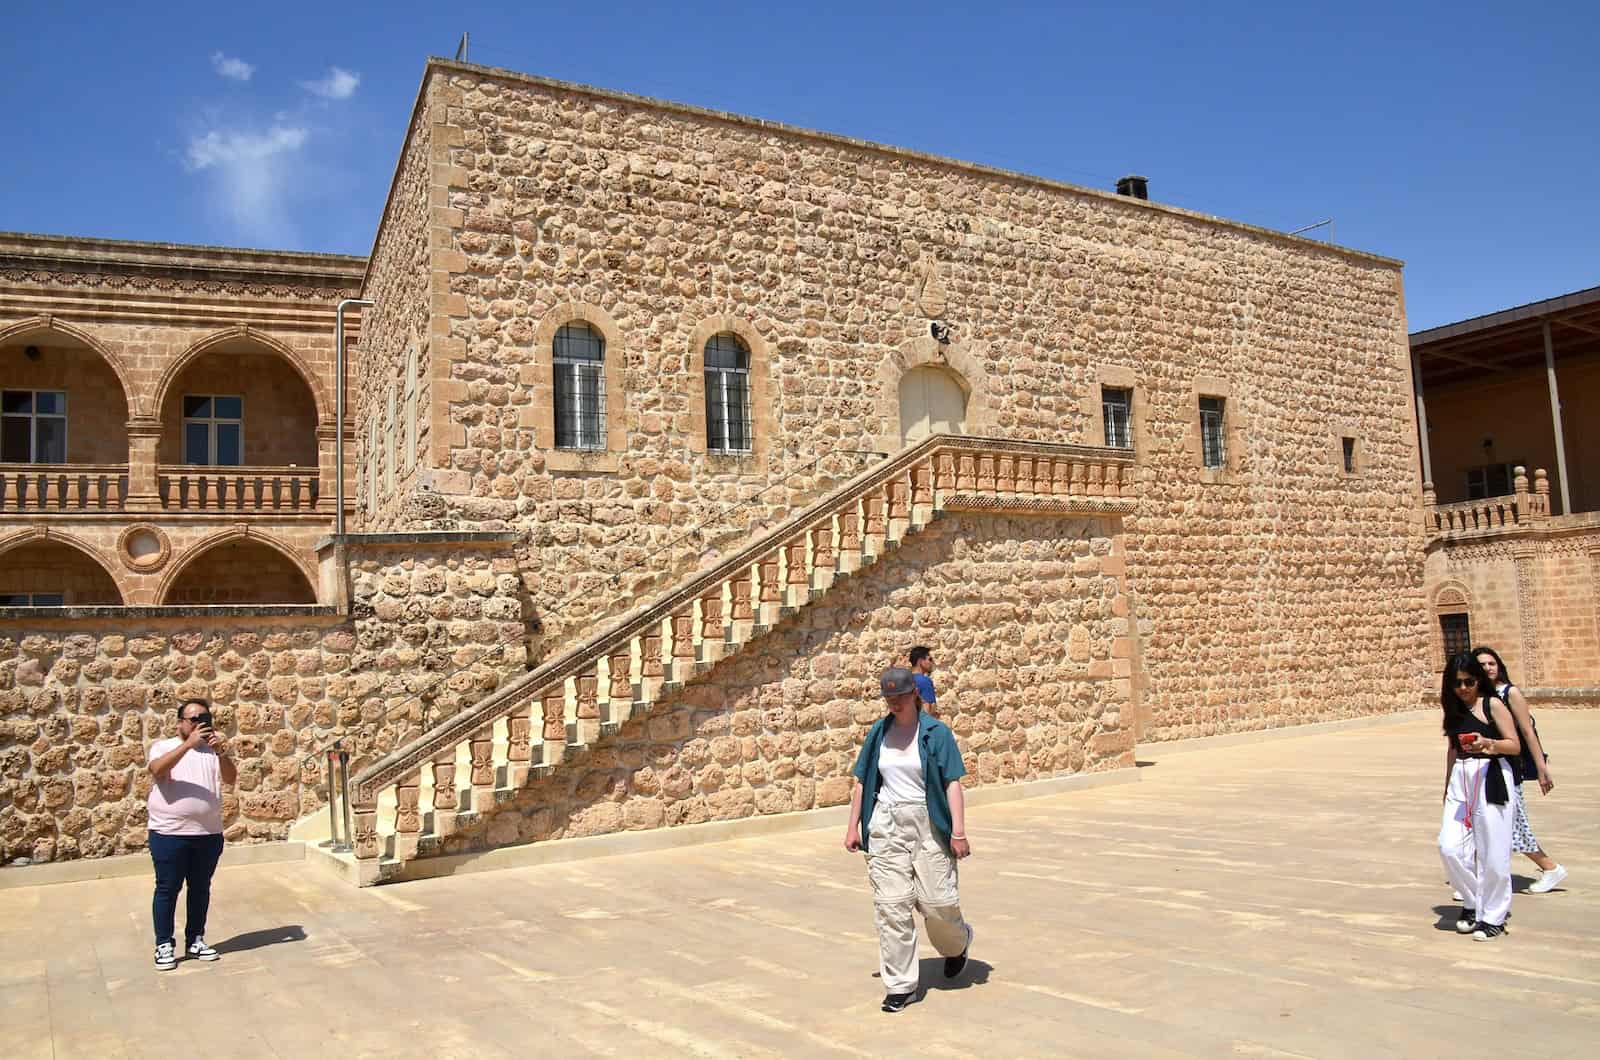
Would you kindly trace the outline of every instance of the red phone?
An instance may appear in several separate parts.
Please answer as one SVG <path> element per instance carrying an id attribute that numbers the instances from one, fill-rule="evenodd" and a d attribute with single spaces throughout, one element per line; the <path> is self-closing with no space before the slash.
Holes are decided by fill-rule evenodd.
<path id="1" fill-rule="evenodd" d="M 1462 749 L 1469 749 L 1479 738 L 1479 734 L 1470 732 L 1457 733 L 1458 743 Z"/>

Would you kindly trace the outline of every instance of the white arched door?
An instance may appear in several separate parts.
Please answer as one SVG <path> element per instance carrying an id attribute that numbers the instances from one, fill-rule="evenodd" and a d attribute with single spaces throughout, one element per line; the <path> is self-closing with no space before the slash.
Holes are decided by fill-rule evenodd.
<path id="1" fill-rule="evenodd" d="M 967 397 L 960 383 L 952 373 L 935 366 L 921 366 L 906 372 L 899 385 L 900 420 L 902 441 L 908 445 L 937 432 L 957 434 L 964 433 Z"/>

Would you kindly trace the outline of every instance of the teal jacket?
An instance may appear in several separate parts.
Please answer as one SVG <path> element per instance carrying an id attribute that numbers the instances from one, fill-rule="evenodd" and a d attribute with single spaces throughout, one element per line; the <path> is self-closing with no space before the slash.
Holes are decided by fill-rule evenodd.
<path id="1" fill-rule="evenodd" d="M 949 848 L 952 820 L 946 789 L 949 782 L 960 778 L 967 773 L 953 734 L 948 726 L 924 711 L 918 717 L 918 743 L 925 784 L 930 824 L 943 845 Z M 881 783 L 878 771 L 878 758 L 882 743 L 893 721 L 893 715 L 886 715 L 870 729 L 852 771 L 863 787 L 860 827 L 862 850 L 868 850 L 869 825 Z"/>

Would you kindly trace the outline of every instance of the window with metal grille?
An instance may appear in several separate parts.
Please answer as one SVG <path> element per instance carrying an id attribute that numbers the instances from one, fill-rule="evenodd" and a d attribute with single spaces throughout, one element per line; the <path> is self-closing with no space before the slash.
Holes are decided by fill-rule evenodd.
<path id="1" fill-rule="evenodd" d="M 1222 469 L 1226 463 L 1224 425 L 1225 399 L 1218 397 L 1200 397 L 1199 402 L 1203 466 L 1212 469 Z"/>
<path id="2" fill-rule="evenodd" d="M 710 452 L 750 452 L 753 446 L 750 401 L 750 353 L 743 341 L 731 333 L 721 333 L 709 339 L 704 351 L 704 371 L 707 447 Z"/>
<path id="3" fill-rule="evenodd" d="M 1443 640 L 1445 660 L 1446 665 L 1456 653 L 1471 651 L 1471 640 L 1469 615 L 1462 613 L 1440 615 L 1439 619 Z"/>
<path id="4" fill-rule="evenodd" d="M 227 395 L 184 395 L 183 400 L 183 462 L 188 465 L 239 466 L 243 464 L 242 397 Z"/>
<path id="5" fill-rule="evenodd" d="M 57 391 L 5 390 L 0 397 L 0 461 L 16 463 L 66 463 L 66 393 Z"/>
<path id="6" fill-rule="evenodd" d="M 1107 447 L 1120 448 L 1131 448 L 1131 390 L 1125 389 L 1102 387 L 1102 403 L 1104 426 L 1104 443 Z"/>
<path id="7" fill-rule="evenodd" d="M 40 607 L 51 606 L 64 606 L 64 594 L 60 593 L 38 592 L 34 593 L 0 593 L 0 606 Z"/>
<path id="8" fill-rule="evenodd" d="M 379 436 L 379 425 L 374 411 L 368 425 L 368 432 L 366 458 L 367 486 L 366 508 L 369 514 L 375 513 L 378 508 L 379 459 L 380 460 L 378 440 Z"/>
<path id="9" fill-rule="evenodd" d="M 409 472 L 415 465 L 417 453 L 418 433 L 418 394 L 420 383 L 418 376 L 419 361 L 417 348 L 413 346 L 408 350 L 405 371 L 404 415 L 405 419 L 403 448 L 402 453 L 404 470 Z"/>
<path id="10" fill-rule="evenodd" d="M 559 327 L 554 342 L 555 443 L 558 448 L 581 449 L 604 449 L 606 444 L 606 403 L 604 368 L 605 343 L 602 335 L 588 324 L 574 322 Z"/>
<path id="11" fill-rule="evenodd" d="M 1466 475 L 1467 499 L 1472 500 L 1512 494 L 1515 476 L 1514 468 L 1522 462 L 1511 463 L 1484 465 L 1467 469 Z"/>
<path id="12" fill-rule="evenodd" d="M 1356 439 L 1352 437 L 1342 437 L 1342 444 L 1343 465 L 1345 473 L 1354 474 L 1356 470 Z"/>
<path id="13" fill-rule="evenodd" d="M 391 383 L 387 396 L 385 429 L 393 444 L 385 447 L 384 485 L 386 493 L 392 494 L 396 485 L 396 472 L 399 456 L 395 450 L 398 443 L 397 391 L 395 385 Z"/>

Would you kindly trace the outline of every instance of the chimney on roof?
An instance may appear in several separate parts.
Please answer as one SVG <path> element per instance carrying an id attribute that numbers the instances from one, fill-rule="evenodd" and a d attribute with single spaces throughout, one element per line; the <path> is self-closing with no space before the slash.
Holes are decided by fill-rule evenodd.
<path id="1" fill-rule="evenodd" d="M 1117 194 L 1127 196 L 1141 200 L 1148 200 L 1148 178 L 1141 175 L 1129 175 L 1119 178 L 1115 185 Z"/>

